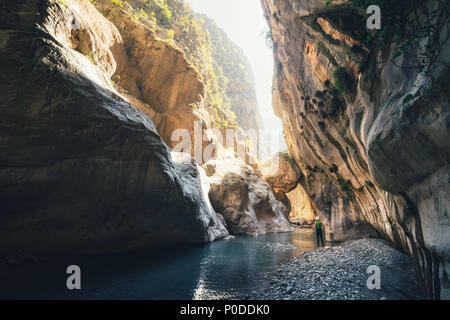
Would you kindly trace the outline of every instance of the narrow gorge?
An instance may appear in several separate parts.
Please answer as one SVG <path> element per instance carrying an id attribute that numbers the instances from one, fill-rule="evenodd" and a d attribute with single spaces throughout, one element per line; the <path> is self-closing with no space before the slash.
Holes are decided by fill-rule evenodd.
<path id="1" fill-rule="evenodd" d="M 95 269 L 95 260 L 107 264 L 120 259 L 142 270 L 150 266 L 148 278 L 157 283 L 149 292 L 132 288 L 130 297 L 170 299 L 373 299 L 450 298 L 450 141 L 449 74 L 450 30 L 448 1 L 432 1 L 294 0 L 260 0 L 269 29 L 264 36 L 274 54 L 273 111 L 282 121 L 287 150 L 269 150 L 266 140 L 251 61 L 210 16 L 194 12 L 185 0 L 3 0 L 0 9 L 0 147 L 0 280 L 40 263 L 53 273 L 52 261 L 67 261 L 75 257 Z M 391 280 L 388 291 L 374 293 L 355 288 L 365 286 L 365 270 L 361 266 L 381 264 Z M 386 26 L 377 31 L 366 29 L 367 8 L 370 4 L 380 4 Z M 67 297 L 55 288 L 45 294 L 37 291 L 9 296 L 17 284 L 6 284 L 0 298 L 31 297 Z M 123 266 L 98 280 L 133 283 L 141 271 L 125 272 Z M 305 290 L 318 275 L 337 283 L 338 292 Z M 327 248 L 315 250 L 315 217 L 324 224 Z M 100 287 L 88 291 L 86 298 L 130 298 Z M 166 278 L 184 285 L 185 292 L 162 281 Z M 235 287 L 225 292 L 220 291 L 232 281 Z M 305 279 L 304 287 L 295 281 Z"/>

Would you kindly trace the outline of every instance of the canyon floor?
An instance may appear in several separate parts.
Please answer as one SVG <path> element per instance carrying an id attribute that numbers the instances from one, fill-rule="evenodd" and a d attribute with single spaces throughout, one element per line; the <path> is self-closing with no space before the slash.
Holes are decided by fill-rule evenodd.
<path id="1" fill-rule="evenodd" d="M 379 239 L 364 239 L 335 244 L 328 242 L 325 248 L 316 248 L 314 230 L 298 228 L 294 232 L 269 234 L 258 236 L 240 236 L 199 246 L 149 252 L 100 255 L 24 263 L 0 264 L 0 299 L 132 299 L 233 300 L 237 299 L 278 300 L 301 300 L 416 299 L 423 298 L 417 283 L 411 259 Z M 76 292 L 65 289 L 66 269 L 69 264 L 78 264 L 82 271 L 82 290 Z M 372 264 L 381 268 L 381 290 L 367 290 L 366 283 L 369 276 L 367 269 Z"/>
<path id="2" fill-rule="evenodd" d="M 359 239 L 361 240 L 348 241 L 338 246 L 321 248 L 310 251 L 283 264 L 275 271 L 265 275 L 267 285 L 249 295 L 241 297 L 245 299 L 272 300 L 378 300 L 424 299 L 416 279 L 415 272 L 410 257 L 398 251 L 379 239 Z M 368 274 L 366 269 L 372 265 L 377 265 L 381 270 L 381 289 L 369 290 L 366 284 L 367 280 L 372 273 Z"/>

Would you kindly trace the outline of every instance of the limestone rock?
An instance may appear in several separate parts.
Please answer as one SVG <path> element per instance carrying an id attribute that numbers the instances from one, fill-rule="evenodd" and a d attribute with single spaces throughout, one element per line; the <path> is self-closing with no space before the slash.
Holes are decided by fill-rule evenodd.
<path id="1" fill-rule="evenodd" d="M 203 226 L 205 226 L 206 233 L 204 241 L 209 242 L 229 236 L 224 219 L 221 215 L 216 214 L 209 200 L 209 190 L 210 186 L 207 182 L 207 177 L 205 172 L 202 167 L 197 164 L 195 160 L 190 155 L 185 153 L 171 152 L 171 157 L 174 162 L 179 174 L 181 180 L 188 193 L 195 195 L 199 202 L 202 211 L 199 217 Z"/>
<path id="2" fill-rule="evenodd" d="M 104 252 L 140 249 L 164 245 L 199 243 L 228 235 L 226 231 L 212 211 L 198 187 L 198 174 L 195 166 L 186 167 L 173 163 L 169 152 L 148 115 L 133 106 L 110 85 L 109 77 L 118 67 L 115 57 L 124 53 L 120 33 L 87 0 L 69 1 L 46 0 L 37 2 L 23 1 L 12 1 L 2 9 L 6 27 L 1 32 L 2 43 L 0 47 L 1 64 L 0 117 L 1 138 L 0 199 L 2 206 L 0 217 L 0 256 L 20 251 L 44 255 Z M 96 52 L 93 57 L 88 57 L 73 49 L 73 36 L 76 32 L 90 38 L 88 44 Z"/>
<path id="3" fill-rule="evenodd" d="M 313 223 L 315 219 L 318 214 L 314 209 L 307 193 L 303 188 L 300 183 L 295 189 L 288 193 L 286 195 L 289 200 L 291 204 L 291 210 L 289 216 L 289 222 L 296 224 L 309 224 Z"/>
<path id="4" fill-rule="evenodd" d="M 178 144 L 178 140 L 172 140 L 172 135 L 175 130 L 180 129 L 188 130 L 191 136 L 194 137 L 194 124 L 197 120 L 202 126 L 206 126 L 204 117 L 194 109 L 193 105 L 202 106 L 205 93 L 205 86 L 196 70 L 189 64 L 183 52 L 167 42 L 160 39 L 145 25 L 134 20 L 125 10 L 108 0 L 99 0 L 99 9 L 106 18 L 118 28 L 123 39 L 122 45 L 127 54 L 116 55 L 115 58 L 119 63 L 112 79 L 117 79 L 116 84 L 125 91 L 135 105 L 145 112 L 151 115 L 160 136 L 167 145 L 172 147 Z"/>
<path id="5" fill-rule="evenodd" d="M 269 232 L 286 232 L 294 230 L 285 217 L 287 214 L 287 209 L 280 201 L 276 200 L 275 196 L 269 185 L 241 160 L 237 159 L 229 159 L 227 160 L 211 160 L 204 165 L 206 172 L 209 177 L 207 181 L 210 185 L 209 197 L 212 205 L 216 211 L 222 215 L 226 221 L 228 230 L 232 234 L 246 234 L 257 235 Z"/>
<path id="6" fill-rule="evenodd" d="M 368 226 L 374 227 L 378 234 L 413 256 L 421 283 L 430 298 L 449 298 L 450 251 L 448 235 L 450 231 L 450 202 L 446 192 L 448 185 L 450 151 L 449 140 L 449 60 L 450 40 L 445 36 L 448 26 L 448 8 L 428 8 L 447 15 L 442 26 L 442 41 L 439 54 L 433 61 L 431 72 L 435 78 L 433 91 L 420 90 L 430 79 L 413 68 L 403 68 L 414 51 L 408 52 L 392 62 L 397 49 L 394 44 L 384 53 L 377 54 L 372 50 L 375 46 L 366 44 L 368 32 L 361 15 L 343 5 L 346 1 L 334 1 L 328 8 L 323 1 L 316 0 L 300 1 L 294 0 L 278 1 L 261 0 L 273 34 L 276 68 L 274 79 L 274 110 L 283 121 L 286 143 L 302 172 L 301 185 L 324 222 L 328 239 L 356 237 Z M 441 5 L 445 2 L 425 2 L 429 6 Z M 423 44 L 433 39 L 422 39 Z"/>
<path id="7" fill-rule="evenodd" d="M 294 158 L 285 153 L 278 153 L 273 156 L 260 167 L 261 172 L 265 181 L 267 181 L 275 190 L 279 190 L 285 193 L 292 191 L 297 185 L 301 175 L 301 171 L 300 170 L 295 162 Z"/>

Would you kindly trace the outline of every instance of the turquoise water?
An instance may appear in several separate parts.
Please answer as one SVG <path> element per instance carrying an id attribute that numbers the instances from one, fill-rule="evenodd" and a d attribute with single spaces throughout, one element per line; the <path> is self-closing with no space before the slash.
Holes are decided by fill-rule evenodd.
<path id="1" fill-rule="evenodd" d="M 66 259 L 42 263 L 35 263 L 0 270 L 0 299 L 208 299 L 227 299 L 244 294 L 251 294 L 254 288 L 263 285 L 263 276 L 265 272 L 275 270 L 278 264 L 313 249 L 315 245 L 314 231 L 310 229 L 298 229 L 292 233 L 283 233 L 262 235 L 257 237 L 243 236 L 228 240 L 223 240 L 196 247 L 155 251 L 143 253 L 122 254 Z M 81 290 L 70 291 L 66 287 L 66 267 L 73 264 L 81 266 Z"/>

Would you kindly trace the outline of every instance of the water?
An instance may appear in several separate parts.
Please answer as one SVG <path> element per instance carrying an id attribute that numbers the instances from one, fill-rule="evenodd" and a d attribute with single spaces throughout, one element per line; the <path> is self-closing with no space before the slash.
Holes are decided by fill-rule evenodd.
<path id="1" fill-rule="evenodd" d="M 196 247 L 155 251 L 144 253 L 125 254 L 66 259 L 56 261 L 18 266 L 0 271 L 0 299 L 231 299 L 244 293 L 251 294 L 254 288 L 264 285 L 263 273 L 275 270 L 278 264 L 315 248 L 315 237 L 313 229 L 298 229 L 292 233 L 268 234 L 257 237 L 243 236 L 228 240 L 224 240 Z M 82 290 L 69 291 L 66 287 L 66 267 L 73 264 L 80 265 L 82 276 Z"/>

